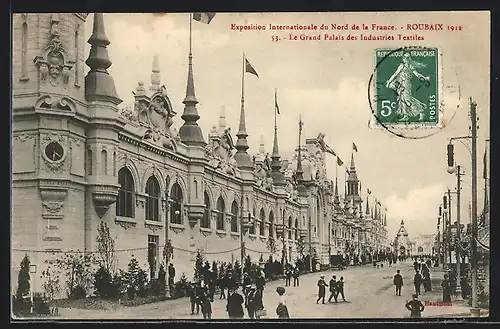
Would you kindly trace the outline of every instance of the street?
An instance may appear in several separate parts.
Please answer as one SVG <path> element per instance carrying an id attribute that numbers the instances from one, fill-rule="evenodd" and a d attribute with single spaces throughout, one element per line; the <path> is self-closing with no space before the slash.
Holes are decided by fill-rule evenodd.
<path id="1" fill-rule="evenodd" d="M 389 268 L 385 263 L 384 268 L 375 269 L 370 265 L 358 267 L 351 267 L 342 271 L 329 271 L 304 275 L 300 277 L 300 287 L 286 287 L 286 300 L 291 318 L 401 318 L 408 317 L 409 312 L 405 309 L 405 302 L 410 299 L 413 292 L 413 269 L 410 262 L 405 262 Z M 60 318 L 66 319 L 202 319 L 202 314 L 196 315 L 190 315 L 190 304 L 188 298 L 183 298 L 133 307 L 124 307 L 113 312 L 69 309 L 60 309 Z M 316 304 L 317 292 L 317 281 L 322 273 L 327 283 L 334 273 L 338 279 L 343 275 L 345 283 L 345 293 L 347 302 Z M 275 311 L 279 298 L 275 291 L 278 286 L 284 286 L 284 281 L 267 282 L 264 294 L 264 305 L 268 313 L 267 318 L 277 318 Z M 217 294 L 211 308 L 213 309 L 212 319 L 228 319 L 225 309 L 227 300 L 219 300 Z M 402 296 L 395 296 L 393 277 L 397 269 L 401 270 L 404 281 Z M 434 316 L 451 313 L 451 307 L 428 306 L 424 312 L 423 316 Z M 420 297 L 421 301 L 440 301 L 440 293 L 436 291 L 426 296 L 425 294 Z M 467 311 L 467 308 L 463 308 L 459 311 Z M 330 296 L 327 291 L 326 299 Z M 452 306 L 456 313 L 456 307 Z"/>

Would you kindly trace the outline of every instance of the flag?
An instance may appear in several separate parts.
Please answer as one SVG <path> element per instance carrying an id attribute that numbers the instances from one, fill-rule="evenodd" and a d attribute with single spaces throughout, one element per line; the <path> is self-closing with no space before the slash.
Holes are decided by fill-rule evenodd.
<path id="1" fill-rule="evenodd" d="M 347 175 L 350 175 L 350 173 L 347 167 L 346 166 L 346 171 Z"/>
<path id="2" fill-rule="evenodd" d="M 367 189 L 367 194 L 371 195 L 369 194 L 371 194 L 371 190 L 369 189 Z"/>
<path id="3" fill-rule="evenodd" d="M 256 71 L 245 57 L 245 72 L 248 73 L 252 74 L 258 77 L 258 73 Z"/>
<path id="4" fill-rule="evenodd" d="M 354 151 L 358 152 L 358 149 L 355 143 L 354 142 L 352 143 L 353 149 Z"/>
<path id="5" fill-rule="evenodd" d="M 487 151 L 485 147 L 485 150 L 483 160 L 483 179 L 487 179 Z"/>
<path id="6" fill-rule="evenodd" d="M 329 153 L 335 156 L 337 156 L 333 149 L 328 145 L 326 143 L 324 144 L 325 148 L 325 152 Z"/>
<path id="7" fill-rule="evenodd" d="M 337 162 L 338 166 L 342 166 L 343 165 L 343 161 L 337 156 Z"/>
<path id="8" fill-rule="evenodd" d="M 193 13 L 193 19 L 202 23 L 209 24 L 216 14 L 217 13 L 207 13 L 195 12 L 197 13 Z"/>
<path id="9" fill-rule="evenodd" d="M 278 107 L 277 98 L 276 89 L 275 91 L 275 109 L 278 115 L 279 113 L 280 115 L 279 105 Z"/>

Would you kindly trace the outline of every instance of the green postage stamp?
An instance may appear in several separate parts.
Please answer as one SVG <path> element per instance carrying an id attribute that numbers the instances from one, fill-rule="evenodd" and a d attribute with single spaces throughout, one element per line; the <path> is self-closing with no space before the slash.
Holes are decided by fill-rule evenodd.
<path id="1" fill-rule="evenodd" d="M 440 53 L 438 48 L 409 47 L 398 49 L 375 49 L 376 66 L 375 71 L 375 102 L 372 106 L 377 126 L 408 126 L 439 127 L 441 122 L 440 103 L 441 76 L 440 69 Z"/>

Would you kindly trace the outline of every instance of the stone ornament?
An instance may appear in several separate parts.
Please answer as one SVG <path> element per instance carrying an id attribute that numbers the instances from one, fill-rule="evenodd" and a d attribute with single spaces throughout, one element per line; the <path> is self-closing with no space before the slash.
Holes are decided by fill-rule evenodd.
<path id="1" fill-rule="evenodd" d="M 66 60 L 66 51 L 60 39 L 61 32 L 59 25 L 59 14 L 52 14 L 50 34 L 50 39 L 48 44 L 46 47 L 43 55 L 35 57 L 34 62 L 39 69 L 40 81 L 43 86 L 48 80 L 51 85 L 55 87 L 62 81 L 64 87 L 67 87 L 69 80 L 69 73 L 75 62 Z"/>
<path id="2" fill-rule="evenodd" d="M 145 87 L 143 82 L 139 82 L 135 92 L 133 92 L 135 97 L 134 108 L 126 107 L 121 111 L 121 115 L 131 122 L 136 122 L 141 126 L 146 128 L 143 139 L 148 140 L 167 148 L 173 149 L 173 142 L 179 140 L 178 136 L 171 129 L 173 122 L 173 118 L 176 114 L 167 93 L 165 86 L 161 86 L 159 90 L 154 92 L 150 97 L 147 96 Z"/>
<path id="3" fill-rule="evenodd" d="M 222 133 L 218 133 L 216 128 L 214 125 L 209 135 L 209 141 L 205 149 L 205 154 L 209 160 L 210 165 L 216 169 L 221 171 L 228 175 L 235 176 L 236 172 L 237 164 L 234 158 L 235 148 L 230 127 L 224 129 Z"/>
<path id="4" fill-rule="evenodd" d="M 51 132 L 47 134 L 42 135 L 42 150 L 41 154 L 44 161 L 46 165 L 51 171 L 56 172 L 60 170 L 64 164 L 67 157 L 67 149 L 65 146 L 66 142 L 66 138 L 59 134 Z M 58 157 L 50 157 L 51 154 L 56 154 Z M 49 148 L 54 148 L 53 150 L 49 150 Z"/>

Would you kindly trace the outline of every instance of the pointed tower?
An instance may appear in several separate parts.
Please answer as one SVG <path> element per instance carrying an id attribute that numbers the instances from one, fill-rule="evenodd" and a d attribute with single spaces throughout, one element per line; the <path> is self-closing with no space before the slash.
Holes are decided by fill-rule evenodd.
<path id="1" fill-rule="evenodd" d="M 358 204 L 362 202 L 362 200 L 359 194 L 359 181 L 356 170 L 353 153 L 351 155 L 351 161 L 350 165 L 349 174 L 346 181 L 346 197 L 350 200 L 354 201 L 355 205 L 358 206 Z"/>
<path id="2" fill-rule="evenodd" d="M 223 104 L 221 107 L 219 119 L 218 126 L 218 132 L 221 136 L 223 134 L 226 128 L 226 120 L 225 107 Z"/>
<path id="3" fill-rule="evenodd" d="M 95 242 L 96 225 L 101 220 L 109 221 L 115 214 L 114 209 L 107 211 L 116 201 L 119 186 L 116 170 L 116 160 L 119 131 L 123 129 L 125 123 L 119 115 L 117 105 L 122 102 L 116 93 L 114 81 L 107 70 L 112 64 L 108 56 L 107 47 L 110 43 L 105 33 L 103 13 L 94 13 L 93 32 L 88 42 L 91 46 L 89 56 L 86 62 L 90 69 L 85 79 L 85 94 L 88 104 L 89 121 L 86 132 L 89 137 L 86 142 L 87 147 L 85 160 L 86 164 L 87 199 L 93 201 L 95 212 L 90 209 L 85 216 L 85 249 L 90 250 Z"/>
<path id="4" fill-rule="evenodd" d="M 200 117 L 198 114 L 196 106 L 198 103 L 195 94 L 194 80 L 193 73 L 192 54 L 190 50 L 188 58 L 188 70 L 186 95 L 182 103 L 185 105 L 183 115 L 180 117 L 184 120 L 184 124 L 179 128 L 179 134 L 182 142 L 189 146 L 202 146 L 206 145 L 201 128 L 197 123 Z"/>
<path id="5" fill-rule="evenodd" d="M 261 155 L 265 155 L 266 151 L 265 153 L 265 148 L 264 135 L 262 135 L 260 136 L 259 153 Z"/>
<path id="6" fill-rule="evenodd" d="M 249 148 L 247 140 L 248 135 L 246 129 L 246 122 L 244 104 L 244 96 L 241 97 L 241 103 L 239 129 L 236 135 L 238 139 L 237 140 L 235 147 L 237 151 L 234 156 L 235 159 L 239 168 L 247 170 L 252 170 L 253 167 L 250 155 L 246 152 Z"/>
<path id="7" fill-rule="evenodd" d="M 338 188 L 338 178 L 336 177 L 334 189 L 334 207 L 337 212 L 340 208 L 340 198 Z"/>
<path id="8" fill-rule="evenodd" d="M 114 80 L 109 74 L 107 70 L 112 64 L 108 56 L 107 46 L 111 43 L 110 42 L 105 33 L 103 13 L 94 13 L 93 32 L 88 42 L 91 46 L 90 53 L 86 63 L 89 66 L 90 70 L 85 78 L 85 96 L 87 101 L 105 101 L 111 103 L 116 106 L 122 102 L 116 92 Z"/>
<path id="9" fill-rule="evenodd" d="M 277 128 L 275 125 L 274 132 L 273 149 L 271 157 L 271 166 L 272 170 L 271 175 L 272 176 L 274 185 L 278 186 L 282 186 L 285 185 L 285 181 L 283 175 L 281 171 L 281 165 L 279 152 L 278 141 Z"/>
<path id="10" fill-rule="evenodd" d="M 156 54 L 153 59 L 152 69 L 150 90 L 154 93 L 160 90 L 161 81 L 160 72 L 159 58 Z"/>
<path id="11" fill-rule="evenodd" d="M 366 203 L 366 217 L 370 217 L 370 212 L 369 199 L 367 194 Z"/>

